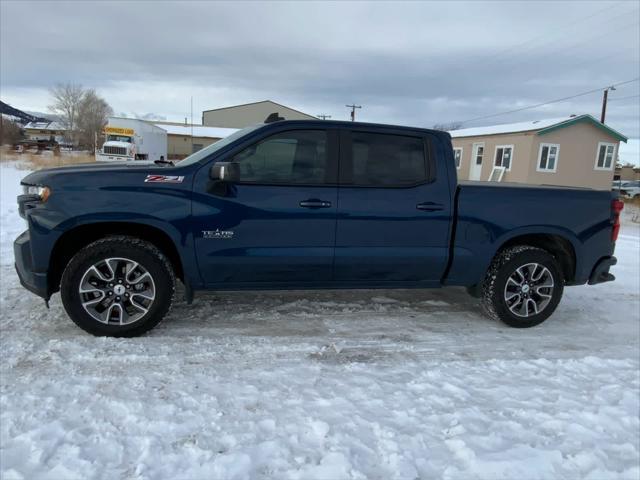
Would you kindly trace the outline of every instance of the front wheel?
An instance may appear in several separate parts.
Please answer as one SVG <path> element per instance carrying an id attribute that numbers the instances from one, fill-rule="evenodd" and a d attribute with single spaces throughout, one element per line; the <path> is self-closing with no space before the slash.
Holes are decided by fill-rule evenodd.
<path id="1" fill-rule="evenodd" d="M 485 313 L 491 318 L 498 319 L 511 327 L 526 328 L 540 324 L 554 312 L 562 296 L 564 284 L 564 278 L 555 258 L 545 250 L 530 246 L 517 246 L 506 249 L 497 255 L 490 266 L 482 286 L 482 300 Z"/>
<path id="2" fill-rule="evenodd" d="M 169 311 L 173 298 L 175 282 L 173 271 L 166 257 L 153 245 L 140 239 L 124 236 L 112 236 L 94 242 L 80 250 L 71 260 L 63 273 L 61 281 L 61 296 L 64 307 L 71 319 L 81 328 L 91 334 L 101 336 L 130 337 L 139 335 L 156 326 Z"/>

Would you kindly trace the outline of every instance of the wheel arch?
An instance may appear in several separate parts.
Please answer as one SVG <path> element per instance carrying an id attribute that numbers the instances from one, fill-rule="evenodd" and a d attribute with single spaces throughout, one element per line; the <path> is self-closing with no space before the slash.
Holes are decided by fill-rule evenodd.
<path id="1" fill-rule="evenodd" d="M 124 235 L 142 239 L 152 244 L 167 256 L 176 276 L 184 282 L 185 277 L 184 263 L 174 241 L 167 232 L 157 227 L 142 223 L 113 221 L 105 222 L 82 224 L 66 231 L 58 238 L 52 250 L 50 263 L 48 271 L 48 279 L 52 293 L 59 290 L 63 271 L 73 256 L 82 248 L 99 239 L 115 235 Z"/>
<path id="2" fill-rule="evenodd" d="M 570 283 L 575 280 L 577 264 L 577 258 L 575 246 L 567 237 L 557 233 L 523 233 L 525 234 L 516 235 L 507 239 L 502 242 L 496 251 L 493 258 L 508 248 L 520 245 L 525 245 L 540 248 L 550 253 L 558 262 L 563 274 L 566 283 Z"/>

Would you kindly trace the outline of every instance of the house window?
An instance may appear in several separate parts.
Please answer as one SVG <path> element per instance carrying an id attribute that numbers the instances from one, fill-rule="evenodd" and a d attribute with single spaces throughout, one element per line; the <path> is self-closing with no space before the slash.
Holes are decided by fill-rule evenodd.
<path id="1" fill-rule="evenodd" d="M 461 161 L 463 150 L 463 148 L 454 148 L 454 158 L 456 167 L 458 170 L 461 166 Z"/>
<path id="2" fill-rule="evenodd" d="M 481 144 L 477 146 L 476 161 L 476 165 L 481 165 L 483 160 L 484 150 L 484 146 L 485 145 Z"/>
<path id="3" fill-rule="evenodd" d="M 543 143 L 540 145 L 537 168 L 537 171 L 546 172 L 556 172 L 557 165 L 559 154 L 560 144 L 551 144 Z"/>
<path id="4" fill-rule="evenodd" d="M 599 142 L 598 147 L 596 161 L 595 166 L 595 170 L 610 170 L 613 168 L 614 162 L 615 144 L 603 142 Z"/>
<path id="5" fill-rule="evenodd" d="M 203 148 L 203 144 L 198 144 L 194 143 L 193 145 L 192 143 L 192 153 L 194 153 L 202 149 Z"/>
<path id="6" fill-rule="evenodd" d="M 513 153 L 513 145 L 497 145 L 496 148 L 494 166 L 500 167 L 498 166 L 505 167 L 506 171 L 510 171 Z"/>

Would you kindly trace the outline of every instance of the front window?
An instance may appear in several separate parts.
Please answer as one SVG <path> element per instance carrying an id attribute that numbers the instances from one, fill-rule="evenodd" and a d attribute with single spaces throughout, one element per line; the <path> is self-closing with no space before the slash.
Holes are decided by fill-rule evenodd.
<path id="1" fill-rule="evenodd" d="M 598 145 L 598 150 L 596 159 L 595 170 L 611 170 L 614 164 L 615 144 L 611 143 L 600 142 Z"/>
<path id="2" fill-rule="evenodd" d="M 456 169 L 459 169 L 461 166 L 461 161 L 463 150 L 462 148 L 454 148 L 454 157 Z"/>
<path id="3" fill-rule="evenodd" d="M 504 167 L 508 172 L 511 167 L 512 158 L 513 154 L 513 145 L 500 145 L 496 147 L 495 159 L 494 166 L 499 167 Z"/>
<path id="4" fill-rule="evenodd" d="M 206 158 L 235 141 L 243 137 L 264 126 L 265 125 L 260 124 L 239 130 L 228 136 L 202 149 L 197 152 L 193 153 L 176 164 L 176 166 L 185 166 L 194 164 Z"/>
<path id="5" fill-rule="evenodd" d="M 115 141 L 119 142 L 130 143 L 132 142 L 132 138 L 130 136 L 114 135 L 108 135 L 107 137 L 107 141 Z"/>
<path id="6" fill-rule="evenodd" d="M 245 149 L 234 157 L 233 161 L 239 163 L 241 183 L 268 184 L 286 184 L 309 185 L 325 183 L 327 171 L 327 133 L 323 130 L 295 130 L 286 132 L 275 134 Z"/>
<path id="7" fill-rule="evenodd" d="M 537 170 L 543 172 L 554 172 L 556 171 L 559 154 L 560 145 L 556 144 L 548 144 L 544 143 L 540 145 L 538 160 Z"/>

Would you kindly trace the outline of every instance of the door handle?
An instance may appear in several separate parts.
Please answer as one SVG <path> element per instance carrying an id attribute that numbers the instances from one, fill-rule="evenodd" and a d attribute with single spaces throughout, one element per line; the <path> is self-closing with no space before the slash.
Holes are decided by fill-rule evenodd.
<path id="1" fill-rule="evenodd" d="M 415 205 L 418 210 L 433 212 L 431 211 L 440 211 L 444 209 L 444 205 L 432 202 L 425 202 Z"/>
<path id="2" fill-rule="evenodd" d="M 327 208 L 331 207 L 331 202 L 327 201 L 324 201 L 316 199 L 307 199 L 309 200 L 304 200 L 299 203 L 300 207 L 312 209 Z"/>

